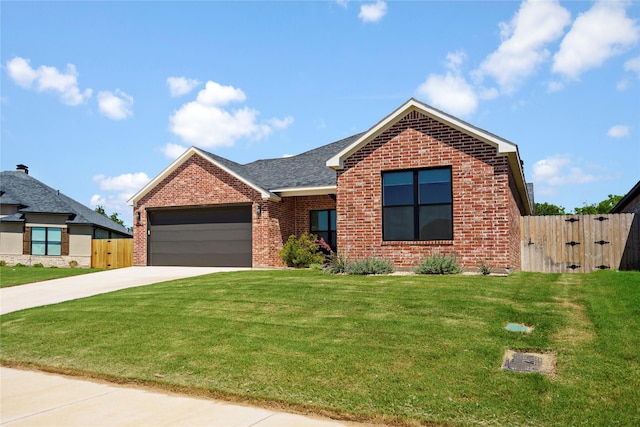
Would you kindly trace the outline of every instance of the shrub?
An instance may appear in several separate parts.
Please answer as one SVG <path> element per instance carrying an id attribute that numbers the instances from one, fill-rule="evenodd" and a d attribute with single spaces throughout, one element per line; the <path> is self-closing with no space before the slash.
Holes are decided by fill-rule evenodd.
<path id="1" fill-rule="evenodd" d="M 75 260 L 71 260 L 70 262 L 69 260 L 69 266 L 72 268 L 78 267 L 79 263 Z"/>
<path id="2" fill-rule="evenodd" d="M 15 267 L 26 267 L 25 265 L 21 263 L 18 263 L 13 266 Z"/>
<path id="3" fill-rule="evenodd" d="M 42 268 L 45 266 L 41 263 L 36 263 L 32 265 L 32 267 L 37 268 Z"/>
<path id="4" fill-rule="evenodd" d="M 334 254 L 329 255 L 328 261 L 324 268 L 325 272 L 332 274 L 343 274 L 347 272 L 349 266 L 349 262 L 346 256 L 342 254 Z"/>
<path id="5" fill-rule="evenodd" d="M 298 239 L 293 235 L 290 236 L 284 246 L 278 253 L 281 259 L 287 266 L 297 268 L 306 268 L 313 264 L 320 264 L 324 263 L 325 257 L 316 244 L 317 238 L 315 235 L 310 235 L 307 233 L 303 233 Z"/>
<path id="6" fill-rule="evenodd" d="M 457 260 L 455 256 L 436 254 L 423 260 L 418 266 L 416 270 L 416 274 L 455 274 L 460 273 L 461 269 L 457 262 Z"/>
<path id="7" fill-rule="evenodd" d="M 395 267 L 391 261 L 373 257 L 369 257 L 364 259 L 354 261 L 347 266 L 347 273 L 354 275 L 388 274 L 395 272 Z"/>
<path id="8" fill-rule="evenodd" d="M 5 266 L 7 265 L 6 261 L 4 260 L 0 260 L 0 266 L 4 267 Z"/>
<path id="9" fill-rule="evenodd" d="M 491 266 L 490 266 L 484 262 L 481 262 L 478 267 L 481 274 L 485 276 L 491 274 Z"/>

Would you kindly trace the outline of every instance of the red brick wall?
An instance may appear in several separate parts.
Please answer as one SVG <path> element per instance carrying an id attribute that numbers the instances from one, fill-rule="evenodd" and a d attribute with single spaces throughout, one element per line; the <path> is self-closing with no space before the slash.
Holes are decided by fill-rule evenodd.
<path id="1" fill-rule="evenodd" d="M 175 207 L 243 203 L 253 202 L 252 211 L 253 230 L 252 235 L 252 262 L 254 267 L 271 267 L 283 265 L 277 252 L 292 233 L 298 235 L 309 230 L 309 210 L 335 208 L 335 202 L 328 196 L 316 196 L 284 198 L 279 202 L 262 200 L 260 193 L 253 189 L 198 155 L 194 155 L 179 167 L 142 198 L 134 208 L 134 265 L 147 265 L 147 225 L 146 208 Z M 258 204 L 261 208 L 261 215 L 257 215 Z M 140 222 L 135 221 L 140 211 Z"/>
<path id="2" fill-rule="evenodd" d="M 417 112 L 412 112 L 368 144 L 345 160 L 344 169 L 338 172 L 337 221 L 339 251 L 353 259 L 377 255 L 391 260 L 399 267 L 415 267 L 422 259 L 435 253 L 456 254 L 461 264 L 477 271 L 478 264 L 482 262 L 501 269 L 519 267 L 519 255 L 514 254 L 511 243 L 515 232 L 513 198 L 509 184 L 509 171 L 507 157 L 499 156 L 496 148 Z M 386 171 L 451 165 L 452 175 L 454 222 L 454 241 L 408 242 L 386 242 L 382 240 L 382 195 L 381 172 Z"/>
<path id="3" fill-rule="evenodd" d="M 176 207 L 206 205 L 244 203 L 260 201 L 260 193 L 215 166 L 210 162 L 197 155 L 193 155 L 143 197 L 134 208 L 134 265 L 147 265 L 147 226 L 146 209 L 160 207 Z M 141 219 L 139 224 L 136 220 L 138 211 Z M 254 221 L 257 209 L 253 209 Z"/>

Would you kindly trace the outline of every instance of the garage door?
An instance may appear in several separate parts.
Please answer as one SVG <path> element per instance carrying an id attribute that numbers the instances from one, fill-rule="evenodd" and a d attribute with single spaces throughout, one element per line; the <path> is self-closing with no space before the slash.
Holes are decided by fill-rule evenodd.
<path id="1" fill-rule="evenodd" d="M 252 267 L 252 230 L 250 206 L 235 207 L 180 209 L 149 211 L 149 265 L 158 266 L 229 266 Z"/>

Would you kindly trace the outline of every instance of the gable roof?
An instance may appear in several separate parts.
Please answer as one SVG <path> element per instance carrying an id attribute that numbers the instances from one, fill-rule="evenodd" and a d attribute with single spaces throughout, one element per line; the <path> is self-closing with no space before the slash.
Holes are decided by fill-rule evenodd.
<path id="1" fill-rule="evenodd" d="M 336 181 L 336 173 L 325 166 L 326 160 L 357 138 L 358 134 L 312 150 L 290 157 L 257 160 L 243 165 L 198 148 L 192 146 L 154 178 L 127 202 L 131 205 L 137 203 L 141 198 L 194 155 L 198 155 L 260 193 L 263 199 L 278 201 L 284 196 L 320 194 L 330 194 L 335 193 Z"/>
<path id="2" fill-rule="evenodd" d="M 279 201 L 281 197 L 320 194 L 336 194 L 336 170 L 342 168 L 344 160 L 390 127 L 410 112 L 416 110 L 430 117 L 495 147 L 500 155 L 508 156 L 510 167 L 516 180 L 516 185 L 526 212 L 530 215 L 534 206 L 526 185 L 517 146 L 513 143 L 434 108 L 415 99 L 411 98 L 388 116 L 366 131 L 291 157 L 258 160 L 243 165 L 192 146 L 154 178 L 127 202 L 133 206 L 146 194 L 194 155 L 200 156 L 260 193 L 263 199 Z"/>
<path id="3" fill-rule="evenodd" d="M 473 137 L 496 148 L 499 155 L 508 156 L 509 164 L 516 181 L 516 185 L 527 214 L 531 214 L 533 209 L 533 203 L 526 184 L 517 145 L 509 141 L 448 114 L 415 99 L 411 98 L 397 109 L 361 135 L 332 157 L 327 160 L 326 166 L 335 170 L 342 169 L 347 158 L 359 150 L 408 114 L 413 111 L 418 111 L 424 115 L 449 126 Z"/>
<path id="4" fill-rule="evenodd" d="M 65 222 L 69 224 L 81 224 L 98 226 L 105 229 L 130 236 L 131 234 L 126 228 L 80 203 L 23 172 L 15 171 L 2 171 L 0 175 L 0 204 L 17 206 L 18 210 L 16 213 L 0 218 L 0 222 L 25 222 L 25 214 L 34 213 L 65 215 L 69 218 Z"/>

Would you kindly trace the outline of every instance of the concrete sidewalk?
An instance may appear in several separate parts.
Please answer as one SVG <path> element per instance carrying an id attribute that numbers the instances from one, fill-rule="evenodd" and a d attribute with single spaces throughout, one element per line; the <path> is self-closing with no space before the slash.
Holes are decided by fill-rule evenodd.
<path id="1" fill-rule="evenodd" d="M 113 385 L 75 379 L 69 377 L 0 367 L 0 425 L 15 427 L 59 426 L 66 427 L 148 426 L 153 427 L 160 426 L 257 427 L 336 427 L 350 425 L 325 419 L 313 418 L 215 401 L 129 388 Z"/>
<path id="2" fill-rule="evenodd" d="M 219 272 L 247 270 L 249 268 L 195 267 L 144 267 L 140 266 L 109 270 L 69 277 L 5 288 L 0 288 L 0 314 L 4 314 L 19 310 L 77 299 L 127 288 L 183 278 Z"/>
<path id="3" fill-rule="evenodd" d="M 64 376 L 0 367 L 0 426 L 58 426 L 63 427 L 84 426 L 138 426 L 285 427 L 289 426 L 312 427 L 334 427 L 352 425 L 343 423 L 210 400 L 181 396 L 77 379 Z M 243 270 L 236 268 L 192 267 L 131 267 L 0 289 L 0 314 L 81 298 L 131 287 L 218 272 Z"/>

